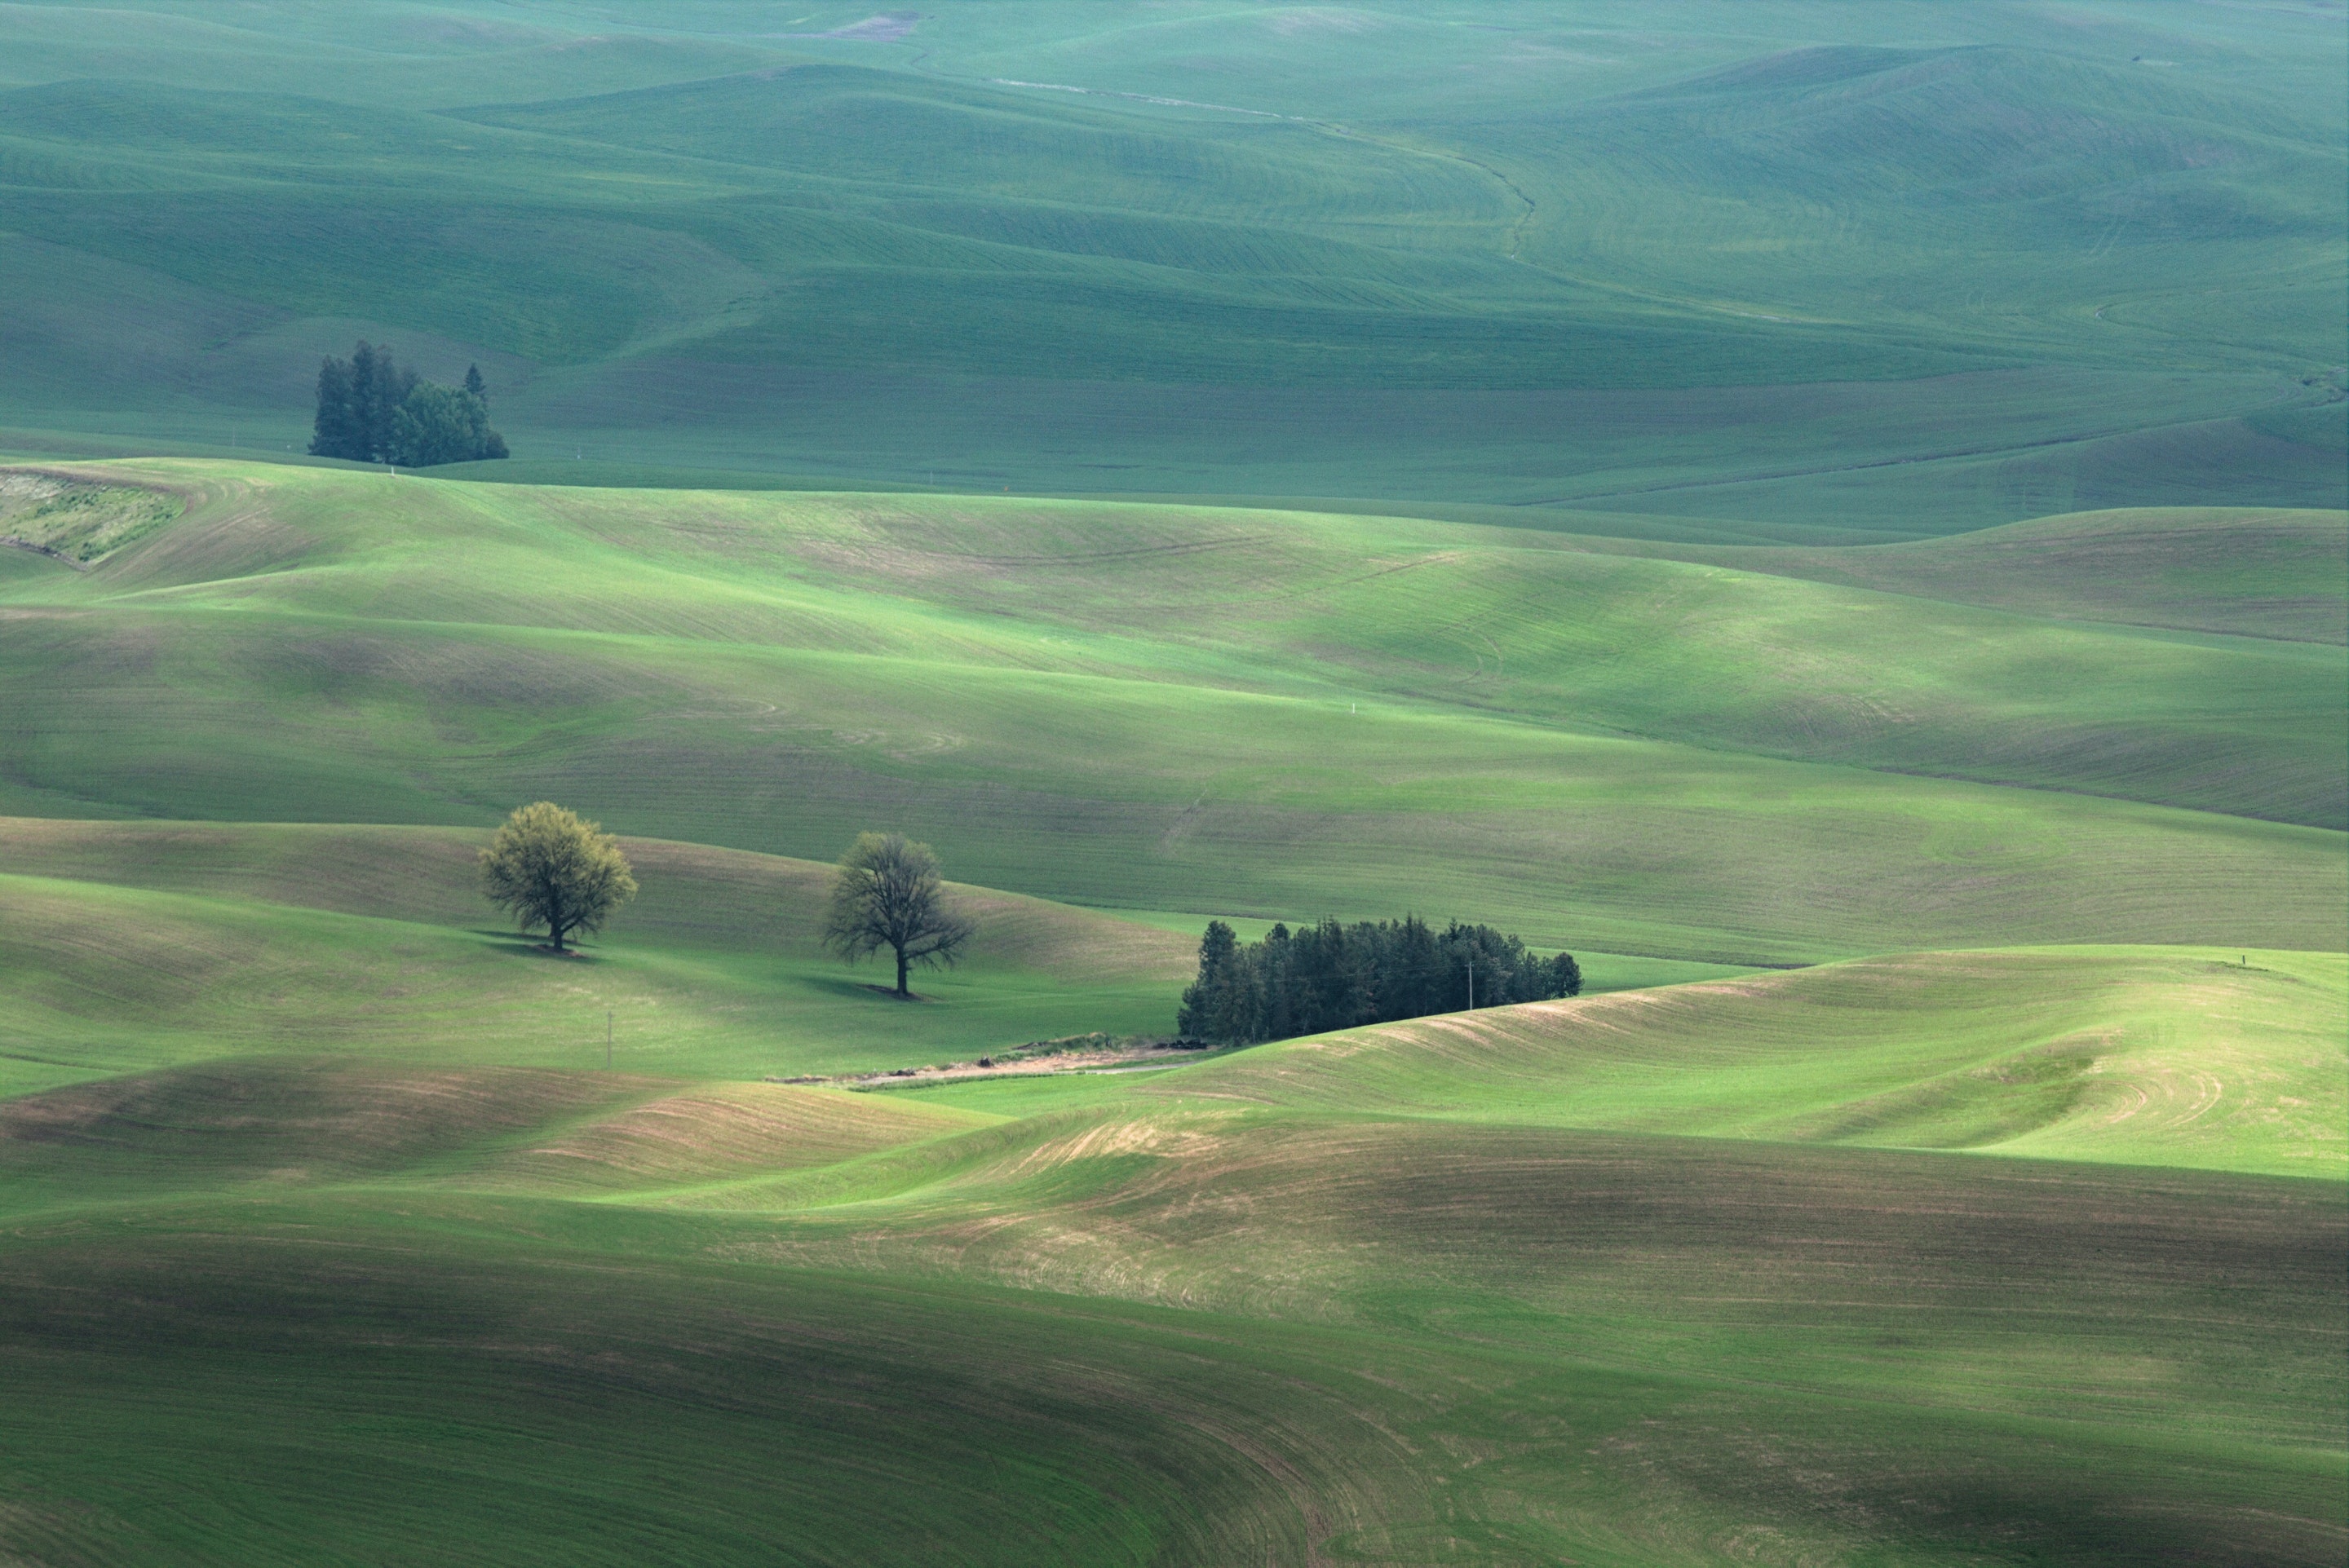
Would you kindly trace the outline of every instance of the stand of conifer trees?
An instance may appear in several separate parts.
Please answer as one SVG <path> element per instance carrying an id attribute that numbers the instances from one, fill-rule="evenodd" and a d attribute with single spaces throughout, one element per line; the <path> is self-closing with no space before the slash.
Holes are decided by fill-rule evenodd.
<path id="1" fill-rule="evenodd" d="M 509 456 L 503 438 L 488 423 L 487 393 L 477 366 L 469 368 L 463 387 L 452 388 L 420 379 L 413 371 L 398 366 L 388 347 L 378 348 L 361 339 L 350 359 L 326 358 L 319 373 L 312 455 L 417 468 Z"/>
<path id="2" fill-rule="evenodd" d="M 1582 984 L 1578 964 L 1567 953 L 1545 960 L 1528 952 L 1520 941 L 1486 926 L 1451 923 L 1440 934 L 1413 915 L 1400 921 L 1342 924 L 1331 919 L 1294 931 L 1277 923 L 1259 943 L 1240 944 L 1229 924 L 1211 921 L 1202 942 L 1197 980 L 1184 992 L 1177 1027 L 1185 1036 L 1246 1044 L 1464 1009 L 1473 1005 L 1479 1007 L 1577 995 Z"/>

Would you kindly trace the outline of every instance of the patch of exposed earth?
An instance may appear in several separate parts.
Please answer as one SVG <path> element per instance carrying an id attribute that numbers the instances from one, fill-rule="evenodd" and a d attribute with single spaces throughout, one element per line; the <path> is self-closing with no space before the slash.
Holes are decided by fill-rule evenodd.
<path id="1" fill-rule="evenodd" d="M 1030 1043 L 970 1060 L 850 1074 L 771 1077 L 766 1081 L 861 1089 L 907 1088 L 953 1081 L 1062 1073 L 1136 1070 L 1175 1066 L 1229 1052 L 1196 1039 L 1092 1034 Z"/>

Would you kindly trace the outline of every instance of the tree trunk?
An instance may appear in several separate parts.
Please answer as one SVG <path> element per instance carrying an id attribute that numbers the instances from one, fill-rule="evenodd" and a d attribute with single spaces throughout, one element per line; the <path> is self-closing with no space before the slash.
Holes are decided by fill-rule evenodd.
<path id="1" fill-rule="evenodd" d="M 550 922 L 550 933 L 553 950 L 559 954 L 565 951 L 564 944 L 564 928 L 562 924 Z"/>
<path id="2" fill-rule="evenodd" d="M 896 948 L 896 995 L 902 998 L 911 998 L 907 984 L 908 964 L 904 950 Z"/>

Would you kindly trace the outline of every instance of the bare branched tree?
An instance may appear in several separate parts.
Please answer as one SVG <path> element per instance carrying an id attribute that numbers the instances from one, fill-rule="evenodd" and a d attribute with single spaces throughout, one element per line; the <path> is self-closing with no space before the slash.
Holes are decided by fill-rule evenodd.
<path id="1" fill-rule="evenodd" d="M 867 833 L 861 835 L 840 863 L 834 881 L 823 942 L 828 948 L 854 962 L 885 946 L 895 953 L 897 996 L 909 998 L 908 974 L 913 965 L 953 965 L 973 932 L 972 923 L 947 905 L 938 860 L 929 847 L 896 834 Z"/>

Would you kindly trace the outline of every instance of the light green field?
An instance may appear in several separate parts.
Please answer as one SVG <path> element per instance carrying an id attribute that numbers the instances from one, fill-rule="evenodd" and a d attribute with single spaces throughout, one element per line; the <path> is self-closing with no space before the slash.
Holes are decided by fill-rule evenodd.
<path id="1" fill-rule="evenodd" d="M 1793 963 L 1886 949 L 2085 941 L 2343 946 L 2344 659 L 2335 646 L 2240 637 L 2198 642 L 1680 562 L 1603 555 L 1540 535 L 1454 524 L 1076 503 L 537 490 L 169 462 L 95 470 L 177 486 L 192 503 L 179 521 L 85 573 L 57 567 L 0 586 L 12 758 L 0 799 L 17 813 L 491 825 L 514 801 L 552 793 L 625 832 L 823 860 L 881 816 L 936 843 L 968 881 L 1071 903 L 1288 918 L 1422 913 L 1502 922 L 1537 944 L 1724 964 Z M 2317 516 L 2297 535 L 2251 530 L 2243 554 L 2339 534 L 2339 519 Z"/>
<path id="2" fill-rule="evenodd" d="M 2323 645 L 2349 644 L 2349 609 L 2330 592 L 2348 567 L 2349 533 L 2333 514 L 2231 508 L 2095 512 L 2042 519 L 1951 538 L 1866 551 L 1737 549 L 1694 551 L 1651 543 L 1602 543 L 1600 547 L 1710 561 L 1750 571 L 2063 619 Z"/>
<path id="3" fill-rule="evenodd" d="M 632 1072 L 680 1070 L 740 1078 L 868 1070 L 959 1059 L 1031 1040 L 1092 1031 L 1167 1034 L 1193 944 L 1129 923 L 981 890 L 966 900 L 988 932 L 967 965 L 922 979 L 920 1004 L 900 1004 L 872 990 L 874 975 L 851 971 L 814 952 L 825 867 L 632 841 L 630 852 L 653 892 L 634 913 L 626 948 L 590 945 L 577 960 L 556 960 L 496 925 L 480 907 L 361 916 L 254 900 L 12 875 L 0 913 L 13 955 L 0 1049 L 0 1091 L 258 1050 L 336 1050 L 358 1057 L 600 1068 L 608 1054 Z M 326 855 L 302 857 L 304 872 L 333 877 L 338 859 L 388 852 L 440 872 L 431 893 L 459 892 L 472 847 L 447 833 L 339 834 Z M 382 879 L 360 878 L 337 902 L 360 902 Z M 268 849 L 266 837 L 243 835 L 215 850 Z"/>
<path id="4" fill-rule="evenodd" d="M 1890 956 L 1798 972 L 1434 1019 L 1268 1047 L 1183 1076 L 1182 1094 L 1446 1118 L 1789 1141 L 1979 1150 L 2051 1159 L 2349 1177 L 2349 961 L 2339 954 L 2230 954 L 2173 949 L 2077 947 Z"/>
<path id="5" fill-rule="evenodd" d="M 360 1059 L 586 1069 L 612 1062 L 629 1072 L 750 1078 L 920 1067 L 1082 1033 L 1168 1036 L 1206 916 L 1164 916 L 1148 924 L 979 888 L 957 891 L 981 933 L 964 962 L 921 976 L 916 1005 L 886 996 L 889 975 L 845 967 L 818 947 L 829 866 L 674 842 L 632 840 L 626 846 L 645 889 L 610 936 L 562 961 L 497 924 L 474 889 L 473 861 L 485 836 L 458 830 L 86 822 L 1 819 L 0 933 L 11 960 L 0 981 L 0 1094 L 258 1051 L 333 1051 Z M 1589 953 L 1585 983 L 1595 993 L 1722 973 L 1718 966 Z"/>

